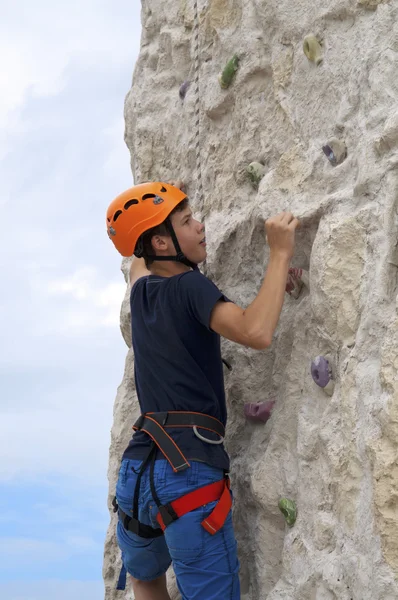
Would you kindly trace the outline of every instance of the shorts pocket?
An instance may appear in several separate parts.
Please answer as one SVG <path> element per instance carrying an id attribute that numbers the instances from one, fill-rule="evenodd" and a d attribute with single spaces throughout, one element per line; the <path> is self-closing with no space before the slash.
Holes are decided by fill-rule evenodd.
<path id="1" fill-rule="evenodd" d="M 134 551 L 139 550 L 150 547 L 153 542 L 155 538 L 143 538 L 129 531 L 127 531 L 119 520 L 117 524 L 116 533 L 117 542 L 120 550 L 128 556 Z"/>
<path id="2" fill-rule="evenodd" d="M 217 502 L 211 502 L 184 515 L 169 525 L 165 531 L 165 538 L 171 557 L 176 560 L 195 559 L 202 553 L 206 539 L 210 534 L 202 527 L 201 523 L 213 510 Z"/>
<path id="3" fill-rule="evenodd" d="M 218 481 L 224 478 L 224 472 L 222 469 L 208 465 L 208 464 L 203 463 L 199 465 L 198 474 L 198 485 L 201 486 L 214 482 Z"/>

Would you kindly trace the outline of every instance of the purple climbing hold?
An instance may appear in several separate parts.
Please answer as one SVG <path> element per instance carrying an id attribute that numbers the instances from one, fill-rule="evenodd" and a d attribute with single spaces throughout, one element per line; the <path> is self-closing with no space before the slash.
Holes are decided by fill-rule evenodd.
<path id="1" fill-rule="evenodd" d="M 332 370 L 329 361 L 323 356 L 318 356 L 311 362 L 311 374 L 315 383 L 320 387 L 326 392 L 330 394 L 333 393 L 334 383 L 332 374 Z"/>
<path id="2" fill-rule="evenodd" d="M 311 373 L 314 380 L 317 385 L 323 388 L 328 384 L 331 378 L 331 374 L 328 360 L 322 356 L 318 356 L 311 362 Z"/>
<path id="3" fill-rule="evenodd" d="M 347 155 L 347 147 L 344 141 L 336 138 L 331 138 L 322 148 L 322 149 L 329 161 L 333 166 L 339 165 L 346 159 Z"/>
<path id="4" fill-rule="evenodd" d="M 185 80 L 181 85 L 179 89 L 179 95 L 182 101 L 185 97 L 188 89 L 190 85 L 190 81 L 189 80 Z"/>
<path id="5" fill-rule="evenodd" d="M 329 145 L 326 145 L 322 147 L 322 149 L 325 154 L 330 162 L 334 165 L 336 164 L 336 158 L 333 152 L 333 151 Z"/>
<path id="6" fill-rule="evenodd" d="M 273 408 L 275 404 L 275 401 L 269 401 L 261 403 L 246 403 L 244 406 L 244 413 L 246 417 L 251 420 L 256 421 L 267 422 L 271 415 Z"/>

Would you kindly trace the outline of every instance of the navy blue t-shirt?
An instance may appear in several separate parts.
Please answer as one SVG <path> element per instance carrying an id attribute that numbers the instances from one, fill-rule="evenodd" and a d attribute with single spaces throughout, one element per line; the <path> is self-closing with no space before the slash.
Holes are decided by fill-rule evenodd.
<path id="1" fill-rule="evenodd" d="M 135 382 L 141 412 L 184 411 L 202 412 L 217 418 L 225 425 L 227 419 L 223 372 L 220 344 L 220 336 L 210 329 L 209 322 L 212 309 L 219 300 L 230 301 L 213 283 L 197 270 L 169 277 L 151 275 L 139 278 L 132 288 L 130 297 L 132 338 L 134 352 Z M 223 444 L 217 445 L 208 444 L 197 438 L 191 428 L 166 428 L 168 432 L 188 459 L 201 461 L 223 469 L 229 469 L 229 459 Z M 140 431 L 135 433 L 122 458 L 143 459 L 146 455 L 152 439 L 146 434 Z M 199 430 L 201 434 L 212 439 L 219 439 L 217 435 Z M 159 451 L 158 458 L 164 458 Z"/>

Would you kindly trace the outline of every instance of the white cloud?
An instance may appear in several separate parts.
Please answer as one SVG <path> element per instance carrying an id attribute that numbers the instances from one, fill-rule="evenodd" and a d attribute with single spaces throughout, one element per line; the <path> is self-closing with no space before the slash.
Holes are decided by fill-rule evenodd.
<path id="1" fill-rule="evenodd" d="M 122 64 L 130 64 L 132 72 L 133 60 L 138 52 L 141 26 L 139 20 L 131 21 L 131 10 L 127 2 L 119 4 L 116 10 L 112 2 L 101 2 L 100 7 L 97 0 L 72 0 L 68 3 L 52 2 L 48 0 L 13 0 L 9 8 L 3 7 L 0 25 L 0 55 L 7 59 L 1 63 L 0 79 L 0 159 L 7 151 L 6 139 L 9 133 L 19 128 L 19 119 L 15 112 L 21 108 L 26 100 L 27 94 L 37 97 L 53 96 L 59 93 L 67 83 L 68 71 L 75 62 L 86 67 L 98 70 L 104 63 L 120 69 Z"/>
<path id="2" fill-rule="evenodd" d="M 24 102 L 26 93 L 30 90 L 34 95 L 50 95 L 58 93 L 65 84 L 63 73 L 68 61 L 66 51 L 63 57 L 57 52 L 46 55 L 48 49 L 42 39 L 35 39 L 31 33 L 26 34 L 26 30 L 7 32 L 7 27 L 4 22 L 0 29 L 1 34 L 0 43 L 0 55 L 7 58 L 0 72 L 0 123 L 2 127 L 6 125 L 15 127 L 17 122 L 7 123 L 10 112 L 20 107 Z"/>
<path id="3" fill-rule="evenodd" d="M 51 294 L 55 294 L 59 293 L 70 294 L 74 299 L 79 300 L 87 299 L 90 294 L 92 287 L 92 281 L 96 274 L 96 269 L 92 267 L 81 267 L 74 273 L 68 277 L 48 282 L 47 290 Z"/>
<path id="4" fill-rule="evenodd" d="M 98 328 L 102 326 L 109 327 L 118 327 L 120 320 L 120 309 L 126 290 L 126 284 L 122 281 L 112 281 L 104 285 L 100 280 L 98 269 L 88 266 L 82 266 L 70 275 L 47 282 L 34 278 L 31 283 L 36 292 L 44 290 L 50 295 L 61 296 L 72 301 L 62 310 L 62 320 L 56 319 L 51 326 L 59 333 L 69 335 L 84 334 L 89 329 Z M 40 327 L 42 332 L 42 323 Z"/>

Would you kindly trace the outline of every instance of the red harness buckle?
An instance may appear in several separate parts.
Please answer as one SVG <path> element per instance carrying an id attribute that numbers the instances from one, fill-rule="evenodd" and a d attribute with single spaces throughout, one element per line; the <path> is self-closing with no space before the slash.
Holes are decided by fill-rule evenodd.
<path id="1" fill-rule="evenodd" d="M 210 502 L 219 501 L 210 515 L 202 521 L 201 525 L 212 535 L 218 532 L 223 526 L 232 506 L 232 500 L 230 490 L 230 483 L 228 477 L 221 480 L 200 488 L 175 500 L 166 506 L 171 507 L 177 518 L 178 518 Z M 156 518 L 163 532 L 168 525 L 176 519 L 175 517 L 165 523 L 162 516 L 161 506 Z"/>

